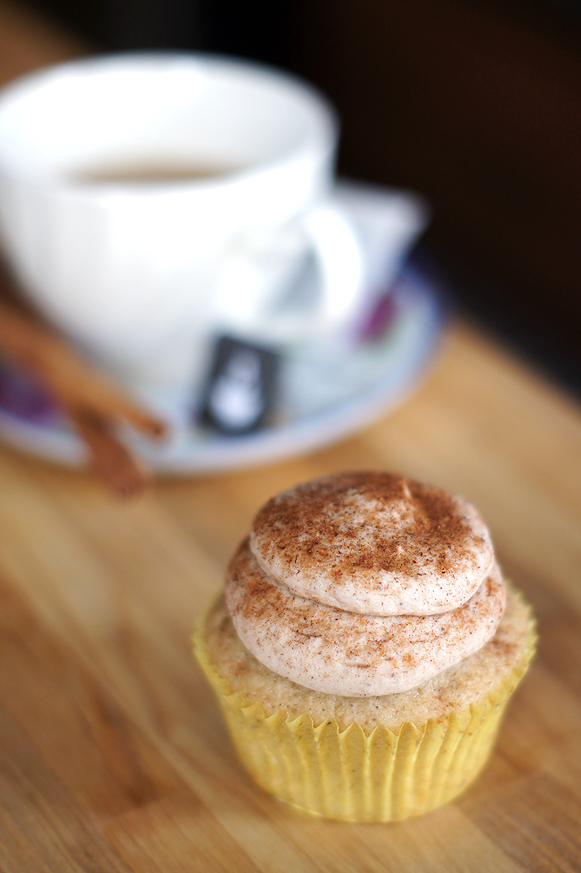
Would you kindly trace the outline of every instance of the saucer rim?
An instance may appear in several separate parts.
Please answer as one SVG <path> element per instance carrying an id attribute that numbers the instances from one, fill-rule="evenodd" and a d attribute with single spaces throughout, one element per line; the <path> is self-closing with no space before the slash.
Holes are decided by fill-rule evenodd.
<path id="1" fill-rule="evenodd" d="M 415 264 L 412 256 L 403 267 L 400 275 L 416 295 L 415 305 L 402 316 L 420 321 L 420 341 L 402 351 L 400 358 L 370 386 L 360 393 L 311 414 L 243 436 L 229 437 L 221 435 L 206 436 L 195 424 L 187 429 L 187 434 L 170 446 L 170 451 L 152 452 L 145 440 L 128 435 L 131 446 L 156 475 L 165 476 L 211 473 L 262 465 L 299 456 L 345 439 L 392 411 L 412 394 L 425 378 L 432 363 L 447 319 L 441 293 L 425 270 Z M 32 423 L 0 408 L 0 438 L 20 451 L 69 468 L 82 469 L 88 467 L 88 454 L 79 437 L 66 424 Z M 389 328 L 383 341 L 387 351 L 389 347 Z M 353 360 L 365 351 L 354 349 Z"/>

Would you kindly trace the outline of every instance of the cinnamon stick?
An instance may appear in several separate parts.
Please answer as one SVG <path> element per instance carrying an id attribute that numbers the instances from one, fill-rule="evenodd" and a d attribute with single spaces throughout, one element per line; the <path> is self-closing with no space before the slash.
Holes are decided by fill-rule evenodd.
<path id="1" fill-rule="evenodd" d="M 113 433 L 109 422 L 93 412 L 76 410 L 69 414 L 72 420 L 91 453 L 94 468 L 117 497 L 127 499 L 136 496 L 144 491 L 151 477 L 137 460 L 122 441 Z"/>
<path id="2" fill-rule="evenodd" d="M 95 370 L 79 353 L 33 316 L 20 311 L 12 305 L 0 301 L 0 347 L 7 358 L 36 378 L 53 398 L 68 414 L 90 451 L 95 468 L 116 495 L 130 496 L 140 492 L 148 482 L 146 472 L 115 434 L 115 426 L 122 422 L 149 436 L 159 439 L 166 435 L 167 427 L 163 421 L 143 409 L 103 374 Z"/>

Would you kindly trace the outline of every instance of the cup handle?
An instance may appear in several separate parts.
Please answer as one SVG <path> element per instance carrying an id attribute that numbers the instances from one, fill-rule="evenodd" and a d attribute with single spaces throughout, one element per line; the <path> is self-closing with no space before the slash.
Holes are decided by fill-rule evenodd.
<path id="1" fill-rule="evenodd" d="M 301 218 L 306 233 L 310 240 L 318 265 L 320 288 L 317 306 L 307 314 L 314 335 L 326 329 L 331 330 L 345 323 L 360 297 L 363 284 L 364 272 L 363 258 L 360 246 L 349 221 L 341 208 L 331 203 L 314 208 Z"/>
<path id="2" fill-rule="evenodd" d="M 224 258 L 216 298 L 219 322 L 233 334 L 253 340 L 261 339 L 276 344 L 317 339 L 346 323 L 358 300 L 363 286 L 364 267 L 361 249 L 347 216 L 339 206 L 333 203 L 324 203 L 291 220 L 288 225 L 262 235 L 251 234 L 239 238 Z M 312 302 L 293 311 L 293 305 L 284 302 L 285 285 L 276 269 L 283 263 L 283 276 L 286 255 L 284 243 L 281 250 L 280 235 L 286 228 L 302 236 L 304 248 L 313 254 L 317 271 L 317 293 Z M 274 273 L 267 272 L 274 263 Z M 259 288 L 266 274 L 268 280 Z"/>

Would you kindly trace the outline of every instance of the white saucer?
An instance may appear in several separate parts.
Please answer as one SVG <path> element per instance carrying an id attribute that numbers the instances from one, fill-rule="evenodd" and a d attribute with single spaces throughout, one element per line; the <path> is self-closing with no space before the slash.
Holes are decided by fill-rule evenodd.
<path id="1" fill-rule="evenodd" d="M 387 212 L 392 209 L 394 196 L 406 196 L 367 186 L 342 185 L 337 195 L 349 212 L 358 231 L 368 262 L 369 293 L 358 325 L 352 325 L 349 334 L 316 346 L 301 348 L 283 360 L 279 406 L 271 426 L 245 436 L 222 436 L 192 424 L 162 446 L 128 433 L 127 438 L 138 454 L 157 472 L 175 474 L 211 472 L 254 465 L 301 454 L 350 435 L 400 403 L 424 377 L 438 345 L 444 323 L 439 284 L 412 258 L 405 262 L 394 283 L 394 263 L 381 264 Z M 86 448 L 64 419 L 44 406 L 37 389 L 23 376 L 0 366 L 0 438 L 22 450 L 72 467 L 86 464 Z M 419 209 L 417 202 L 410 198 L 410 209 Z"/>

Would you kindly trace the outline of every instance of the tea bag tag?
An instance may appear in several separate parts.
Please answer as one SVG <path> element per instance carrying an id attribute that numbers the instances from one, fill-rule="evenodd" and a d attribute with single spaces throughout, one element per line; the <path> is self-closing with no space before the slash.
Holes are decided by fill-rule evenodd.
<path id="1" fill-rule="evenodd" d="M 222 433 L 232 435 L 248 433 L 264 425 L 273 409 L 276 398 L 277 379 L 280 359 L 276 353 L 261 346 L 227 336 L 217 338 L 213 351 L 209 373 L 202 394 L 200 421 Z"/>

